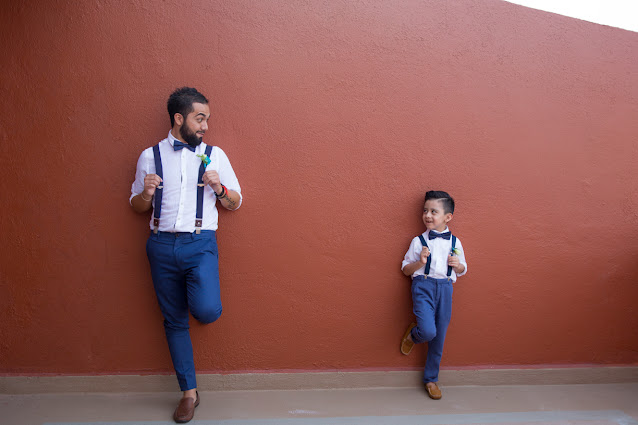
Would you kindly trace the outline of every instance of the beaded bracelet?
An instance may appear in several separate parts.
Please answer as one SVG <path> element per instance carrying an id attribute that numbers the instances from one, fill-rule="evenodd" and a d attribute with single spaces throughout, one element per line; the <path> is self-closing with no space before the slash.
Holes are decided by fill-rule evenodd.
<path id="1" fill-rule="evenodd" d="M 219 194 L 215 193 L 216 197 L 219 198 L 223 198 L 227 193 L 228 192 L 226 187 L 222 184 L 222 192 Z"/>
<path id="2" fill-rule="evenodd" d="M 140 194 L 141 198 L 145 201 L 147 202 L 152 201 L 152 196 L 151 199 L 147 199 L 143 196 L 143 192 L 141 193 Z"/>

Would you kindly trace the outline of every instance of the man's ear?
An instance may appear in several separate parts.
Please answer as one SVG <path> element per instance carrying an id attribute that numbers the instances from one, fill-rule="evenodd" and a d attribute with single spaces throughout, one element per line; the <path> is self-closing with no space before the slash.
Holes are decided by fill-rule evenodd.
<path id="1" fill-rule="evenodd" d="M 181 127 L 183 125 L 184 121 L 184 117 L 179 113 L 175 113 L 174 116 L 174 120 L 175 124 Z"/>

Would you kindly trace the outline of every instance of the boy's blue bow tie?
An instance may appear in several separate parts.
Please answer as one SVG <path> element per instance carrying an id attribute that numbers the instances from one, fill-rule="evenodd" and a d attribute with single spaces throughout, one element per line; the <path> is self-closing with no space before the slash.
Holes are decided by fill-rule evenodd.
<path id="1" fill-rule="evenodd" d="M 173 147 L 175 151 L 182 150 L 180 149 L 186 148 L 194 152 L 196 148 L 188 144 L 185 144 L 177 140 L 174 140 L 174 144 Z"/>
<path id="2" fill-rule="evenodd" d="M 438 237 L 448 240 L 451 238 L 451 232 L 439 233 L 432 231 L 430 231 L 428 235 L 428 239 L 430 240 L 434 239 Z"/>

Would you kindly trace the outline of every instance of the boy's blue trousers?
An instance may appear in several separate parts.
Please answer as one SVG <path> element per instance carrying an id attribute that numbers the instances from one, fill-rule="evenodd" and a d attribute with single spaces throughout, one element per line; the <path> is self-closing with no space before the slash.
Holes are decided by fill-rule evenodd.
<path id="1" fill-rule="evenodd" d="M 424 383 L 437 382 L 446 332 L 451 318 L 453 286 L 451 280 L 446 279 L 435 279 L 421 275 L 414 278 L 412 282 L 412 290 L 413 310 L 417 320 L 417 326 L 412 329 L 411 336 L 415 343 L 429 342 L 423 380 Z"/>
<path id="2" fill-rule="evenodd" d="M 195 319 L 203 323 L 211 323 L 218 319 L 222 312 L 218 267 L 218 255 L 215 231 L 202 231 L 199 235 L 192 233 L 169 233 L 165 232 L 151 233 L 146 245 L 146 250 L 150 265 L 153 282 L 160 308 L 164 318 L 165 333 L 177 378 L 182 391 L 197 388 L 193 352 L 189 331 L 189 310 Z"/>

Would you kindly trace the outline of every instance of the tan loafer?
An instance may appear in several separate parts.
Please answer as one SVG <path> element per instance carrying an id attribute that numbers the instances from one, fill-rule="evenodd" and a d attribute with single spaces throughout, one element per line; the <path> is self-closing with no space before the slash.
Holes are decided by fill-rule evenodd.
<path id="1" fill-rule="evenodd" d="M 197 391 L 196 396 L 196 400 L 190 397 L 185 397 L 181 399 L 174 413 L 173 418 L 176 423 L 186 423 L 193 419 L 194 415 L 194 409 L 198 406 L 200 401 L 199 396 Z"/>
<path id="2" fill-rule="evenodd" d="M 405 355 L 409 355 L 411 351 L 414 346 L 414 342 L 408 339 L 413 328 L 416 327 L 416 323 L 412 322 L 409 326 L 404 335 L 401 342 L 400 349 L 401 353 Z"/>
<path id="3" fill-rule="evenodd" d="M 426 391 L 431 399 L 438 400 L 442 398 L 442 393 L 437 384 L 433 382 L 425 383 L 425 387 Z"/>

